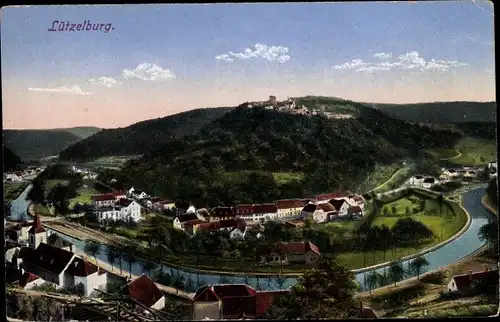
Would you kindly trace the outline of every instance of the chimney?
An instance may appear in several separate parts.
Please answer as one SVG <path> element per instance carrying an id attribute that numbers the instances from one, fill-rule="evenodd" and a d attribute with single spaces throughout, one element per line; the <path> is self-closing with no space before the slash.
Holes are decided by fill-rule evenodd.
<path id="1" fill-rule="evenodd" d="M 469 270 L 469 277 L 471 281 L 472 279 L 472 270 Z"/>

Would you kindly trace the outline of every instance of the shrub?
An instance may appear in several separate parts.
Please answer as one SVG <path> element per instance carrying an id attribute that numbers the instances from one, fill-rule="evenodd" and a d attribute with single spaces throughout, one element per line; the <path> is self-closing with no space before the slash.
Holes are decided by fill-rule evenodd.
<path id="1" fill-rule="evenodd" d="M 437 285 L 445 283 L 448 278 L 448 274 L 446 272 L 442 271 L 438 271 L 438 272 L 431 273 L 421 277 L 421 282 L 426 283 L 433 284 L 437 284 Z"/>

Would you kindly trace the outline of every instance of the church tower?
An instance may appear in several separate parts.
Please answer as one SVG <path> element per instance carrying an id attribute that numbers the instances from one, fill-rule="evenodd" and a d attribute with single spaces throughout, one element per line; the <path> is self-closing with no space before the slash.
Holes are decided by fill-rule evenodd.
<path id="1" fill-rule="evenodd" d="M 29 246 L 33 248 L 37 248 L 40 243 L 47 243 L 47 233 L 43 227 L 40 219 L 38 215 L 39 214 L 36 214 L 34 219 L 32 228 L 29 230 L 28 234 L 29 242 Z"/>

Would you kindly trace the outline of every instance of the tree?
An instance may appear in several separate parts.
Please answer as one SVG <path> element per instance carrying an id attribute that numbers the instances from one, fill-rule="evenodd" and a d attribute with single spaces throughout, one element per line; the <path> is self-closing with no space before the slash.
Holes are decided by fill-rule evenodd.
<path id="1" fill-rule="evenodd" d="M 366 280 L 367 286 L 368 284 L 370 295 L 371 293 L 373 288 L 375 288 L 378 284 L 381 279 L 382 279 L 381 274 L 380 274 L 375 271 L 370 271 L 372 272 L 367 273 Z"/>
<path id="2" fill-rule="evenodd" d="M 152 258 L 147 258 L 146 260 L 141 263 L 142 268 L 143 272 L 147 272 L 149 277 L 150 275 L 151 277 L 151 271 L 156 269 L 157 265 L 158 266 L 157 262 L 156 264 Z"/>
<path id="3" fill-rule="evenodd" d="M 480 227 L 479 234 L 478 234 L 481 241 L 486 241 L 491 249 L 493 250 L 497 250 L 498 248 L 498 225 L 497 220 L 489 220 L 486 224 Z"/>
<path id="4" fill-rule="evenodd" d="M 97 264 L 97 262 L 96 255 L 99 254 L 100 250 L 100 245 L 95 242 L 88 240 L 84 247 L 84 251 L 92 256 Z"/>
<path id="5" fill-rule="evenodd" d="M 414 273 L 415 272 L 417 274 L 417 278 L 420 279 L 420 275 L 423 267 L 428 266 L 429 264 L 429 263 L 424 257 L 420 256 L 417 256 L 412 262 L 411 260 L 410 266 Z"/>
<path id="6" fill-rule="evenodd" d="M 393 215 L 396 215 L 397 213 L 397 209 L 394 203 L 391 208 L 391 211 Z"/>
<path id="7" fill-rule="evenodd" d="M 129 277 L 132 277 L 132 266 L 135 262 L 136 264 L 136 259 L 134 255 L 127 249 L 124 253 L 124 258 L 123 258 L 126 263 L 128 263 L 129 271 Z"/>
<path id="8" fill-rule="evenodd" d="M 442 207 L 444 203 L 444 197 L 442 193 L 441 193 L 437 196 L 437 200 L 440 208 L 440 214 L 442 214 Z"/>
<path id="9" fill-rule="evenodd" d="M 44 202 L 45 198 L 45 194 L 44 190 L 43 181 L 39 179 L 37 180 L 35 179 L 32 183 L 32 187 L 28 193 L 26 197 L 26 199 L 30 200 L 35 204 L 40 204 Z"/>
<path id="10" fill-rule="evenodd" d="M 115 249 L 111 247 L 107 247 L 106 250 L 106 254 L 108 262 L 111 266 L 111 269 L 113 273 L 114 266 L 118 258 L 117 253 Z"/>
<path id="11" fill-rule="evenodd" d="M 497 187 L 497 182 L 495 177 L 488 182 L 487 190 L 486 188 L 486 194 L 488 197 L 488 202 L 495 207 L 497 207 L 497 198 L 498 194 Z"/>
<path id="12" fill-rule="evenodd" d="M 285 277 L 282 275 L 277 275 L 275 279 L 279 289 L 282 290 L 285 282 L 286 282 L 286 277 Z"/>
<path id="13" fill-rule="evenodd" d="M 273 303 L 269 312 L 269 318 L 278 319 L 315 319 L 319 318 L 332 319 L 343 319 L 353 317 L 358 313 L 358 303 L 354 298 L 355 291 L 357 287 L 354 279 L 354 275 L 336 259 L 333 257 L 323 257 L 319 259 L 316 267 L 307 271 L 299 278 L 298 283 L 291 288 L 291 294 Z"/>
<path id="14" fill-rule="evenodd" d="M 389 269 L 389 277 L 394 284 L 395 287 L 397 283 L 397 282 L 401 280 L 404 276 L 404 270 L 400 261 L 394 261 L 390 264 Z"/>

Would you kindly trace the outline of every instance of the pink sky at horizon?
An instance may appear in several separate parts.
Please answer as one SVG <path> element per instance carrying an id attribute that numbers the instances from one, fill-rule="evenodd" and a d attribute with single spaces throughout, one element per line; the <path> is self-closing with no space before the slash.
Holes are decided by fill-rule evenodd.
<path id="1" fill-rule="evenodd" d="M 160 87 L 152 84 L 134 86 L 107 88 L 86 96 L 71 94 L 51 93 L 27 91 L 28 86 L 7 86 L 15 83 L 20 84 L 25 82 L 9 82 L 3 85 L 3 129 L 41 129 L 64 128 L 83 126 L 95 126 L 101 128 L 112 128 L 125 127 L 141 121 L 162 117 L 198 108 L 225 106 L 235 106 L 245 101 L 264 100 L 270 95 L 276 95 L 279 101 L 291 96 L 295 97 L 308 95 L 325 96 L 333 96 L 361 102 L 394 103 L 415 103 L 445 101 L 496 101 L 494 76 L 481 73 L 469 75 L 460 73 L 457 75 L 449 75 L 437 83 L 430 77 L 408 78 L 403 82 L 396 78 L 391 81 L 385 76 L 375 76 L 370 80 L 347 76 L 339 80 L 320 77 L 310 77 L 310 82 L 301 80 L 300 84 L 292 78 L 277 80 L 262 82 L 263 84 L 239 82 L 233 80 L 219 83 L 207 88 L 199 83 L 191 86 L 174 81 Z"/>

